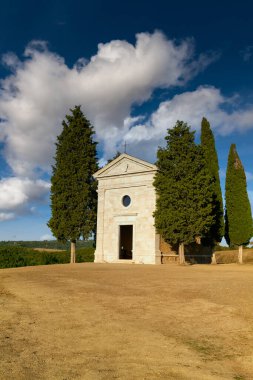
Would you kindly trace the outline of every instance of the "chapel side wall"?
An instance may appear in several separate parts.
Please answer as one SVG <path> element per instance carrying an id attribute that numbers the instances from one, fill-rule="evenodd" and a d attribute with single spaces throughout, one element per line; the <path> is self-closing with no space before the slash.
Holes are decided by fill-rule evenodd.
<path id="1" fill-rule="evenodd" d="M 104 261 L 103 252 L 103 243 L 104 223 L 104 210 L 105 190 L 102 188 L 98 188 L 97 192 L 98 194 L 97 215 L 97 221 L 96 242 L 96 248 L 94 256 L 94 262 L 102 262 Z"/>
<path id="2" fill-rule="evenodd" d="M 139 263 L 160 264 L 161 260 L 159 246 L 159 240 L 155 232 L 153 213 L 155 206 L 156 197 L 153 183 L 154 173 L 142 173 L 144 174 L 118 176 L 113 178 L 104 178 L 99 180 L 99 192 L 104 191 L 104 198 L 103 202 L 104 208 L 102 214 L 102 200 L 99 201 L 100 209 L 99 214 L 103 219 L 103 225 L 98 226 L 99 230 L 98 241 L 97 256 L 99 256 L 99 247 L 102 247 L 103 256 L 103 260 L 107 262 L 114 262 L 119 260 L 119 226 L 123 224 L 133 224 L 133 261 Z M 129 195 L 132 201 L 130 206 L 126 208 L 122 204 L 122 196 Z"/>

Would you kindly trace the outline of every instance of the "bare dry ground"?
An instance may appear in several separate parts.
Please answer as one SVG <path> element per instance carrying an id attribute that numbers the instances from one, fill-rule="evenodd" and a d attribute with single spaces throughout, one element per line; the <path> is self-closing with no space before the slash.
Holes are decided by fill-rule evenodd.
<path id="1" fill-rule="evenodd" d="M 117 265 L 85 263 L 87 264 L 60 265 L 0 270 L 0 379 L 37 380 L 43 379 L 48 380 L 54 379 L 67 380 L 77 379 L 98 380 L 125 379 L 129 380 L 184 379 L 202 380 L 225 379 L 244 380 L 253 378 L 253 266 L 247 265 L 187 266 L 169 265 L 165 266 Z"/>

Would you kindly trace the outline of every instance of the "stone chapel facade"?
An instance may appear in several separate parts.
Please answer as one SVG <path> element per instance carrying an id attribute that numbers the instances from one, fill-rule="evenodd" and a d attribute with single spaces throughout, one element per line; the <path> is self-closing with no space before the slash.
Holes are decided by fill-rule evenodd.
<path id="1" fill-rule="evenodd" d="M 145 161 L 136 158 L 127 154 L 121 154 L 120 156 L 95 173 L 94 176 L 98 181 L 97 239 L 96 241 L 95 262 L 122 263 L 127 262 L 149 264 L 161 264 L 160 237 L 155 231 L 153 213 L 155 209 L 156 199 L 156 195 L 153 183 L 155 174 L 157 170 L 156 166 Z"/>

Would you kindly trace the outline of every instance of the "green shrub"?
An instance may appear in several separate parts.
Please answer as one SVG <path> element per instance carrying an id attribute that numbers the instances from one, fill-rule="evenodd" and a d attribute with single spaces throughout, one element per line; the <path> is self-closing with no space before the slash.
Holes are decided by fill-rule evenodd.
<path id="1" fill-rule="evenodd" d="M 93 247 L 90 247 L 86 248 L 82 248 L 77 250 L 76 253 L 76 260 L 78 263 L 83 262 L 93 262 L 94 260 L 94 253 L 95 249 Z"/>

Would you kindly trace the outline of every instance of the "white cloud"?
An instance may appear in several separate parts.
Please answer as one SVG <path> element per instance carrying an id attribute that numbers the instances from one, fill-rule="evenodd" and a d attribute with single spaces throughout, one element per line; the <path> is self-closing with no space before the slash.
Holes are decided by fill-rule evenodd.
<path id="1" fill-rule="evenodd" d="M 219 172 L 219 177 L 223 179 L 227 178 L 226 177 L 226 169 L 220 169 Z"/>
<path id="2" fill-rule="evenodd" d="M 246 62 L 250 61 L 251 58 L 253 54 L 253 45 L 249 45 L 245 47 L 240 53 L 244 61 Z"/>
<path id="3" fill-rule="evenodd" d="M 253 181 L 253 173 L 249 172 L 244 173 L 246 174 L 247 181 Z"/>
<path id="4" fill-rule="evenodd" d="M 0 82 L 0 140 L 4 142 L 4 155 L 14 174 L 13 178 L 5 178 L 0 181 L 0 221 L 10 219 L 25 211 L 31 211 L 33 202 L 41 201 L 48 193 L 49 183 L 36 179 L 41 170 L 50 173 L 55 147 L 54 143 L 62 128 L 62 120 L 71 107 L 80 103 L 84 112 L 94 125 L 96 130 L 96 137 L 103 147 L 105 156 L 100 159 L 103 163 L 110 158 L 125 140 L 129 143 L 128 152 L 153 161 L 158 144 L 162 144 L 167 128 L 172 127 L 178 119 L 187 121 L 195 129 L 199 129 L 202 117 L 206 116 L 219 133 L 227 134 L 233 131 L 253 128 L 253 106 L 243 109 L 236 108 L 236 100 L 224 97 L 218 89 L 210 86 L 200 87 L 194 91 L 182 93 L 162 103 L 146 122 L 142 115 L 131 117 L 131 110 L 134 105 L 143 103 L 151 98 L 153 91 L 157 88 L 169 88 L 183 85 L 218 57 L 214 54 L 195 56 L 193 41 L 188 39 L 178 42 L 167 39 L 160 31 L 152 34 L 141 33 L 136 36 L 136 44 L 132 45 L 126 41 L 115 40 L 105 44 L 99 44 L 97 54 L 88 60 L 81 57 L 71 69 L 66 65 L 63 58 L 47 49 L 47 44 L 42 41 L 33 41 L 27 46 L 22 60 L 12 53 L 4 54 L 3 63 L 8 66 L 12 74 Z"/>
<path id="5" fill-rule="evenodd" d="M 21 63 L 16 54 L 15 54 L 11 52 L 4 54 L 2 57 L 2 63 L 9 69 L 15 72 L 15 70 L 19 67 L 21 67 Z"/>
<path id="6" fill-rule="evenodd" d="M 167 39 L 160 31 L 152 34 L 144 33 L 137 34 L 135 46 L 125 41 L 117 40 L 104 44 L 99 44 L 97 53 L 88 61 L 82 58 L 77 61 L 73 68 L 69 68 L 62 57 L 47 50 L 47 44 L 42 41 L 33 41 L 26 48 L 23 61 L 19 60 L 16 56 L 10 53 L 4 56 L 4 61 L 14 73 L 1 81 L 0 100 L 0 117 L 6 121 L 1 123 L 2 127 L 2 138 L 5 142 L 5 158 L 17 176 L 31 176 L 38 167 L 49 172 L 55 147 L 54 144 L 56 137 L 61 131 L 61 122 L 68 110 L 76 104 L 81 104 L 85 113 L 95 126 L 98 140 L 104 144 L 105 154 L 110 155 L 114 150 L 115 145 L 121 140 L 128 128 L 124 123 L 130 116 L 132 106 L 137 103 L 141 103 L 149 99 L 154 89 L 160 87 L 165 88 L 182 85 L 217 58 L 215 54 L 201 55 L 197 58 L 194 57 L 194 46 L 192 40 L 184 40 L 179 43 Z"/>
<path id="7" fill-rule="evenodd" d="M 227 98 L 221 94 L 220 90 L 214 87 L 208 86 L 202 86 L 191 92 L 186 92 L 175 96 L 170 100 L 162 102 L 158 108 L 151 116 L 146 124 L 140 124 L 133 127 L 126 133 L 125 138 L 127 141 L 136 146 L 140 144 L 152 141 L 154 146 L 158 144 L 162 144 L 165 135 L 168 128 L 172 128 L 175 124 L 177 120 L 184 120 L 196 130 L 200 130 L 202 117 L 205 116 L 210 121 L 212 128 L 216 129 L 219 134 L 226 135 L 236 131 L 245 131 L 253 127 L 253 104 L 246 109 L 236 109 L 236 102 L 237 98 Z M 231 108 L 236 110 L 231 112 Z"/>
<path id="8" fill-rule="evenodd" d="M 41 236 L 40 239 L 42 241 L 55 240 L 55 238 L 50 234 L 45 234 Z"/>
<path id="9" fill-rule="evenodd" d="M 0 222 L 1 222 L 13 219 L 15 218 L 15 214 L 14 213 L 4 212 L 0 212 Z"/>
<path id="10" fill-rule="evenodd" d="M 4 178 L 0 180 L 0 221 L 11 219 L 13 219 L 16 215 L 21 214 L 24 212 L 33 211 L 28 205 L 29 202 L 42 202 L 48 194 L 51 185 L 47 182 L 42 180 L 33 180 L 26 178 L 11 177 L 9 178 Z"/>

